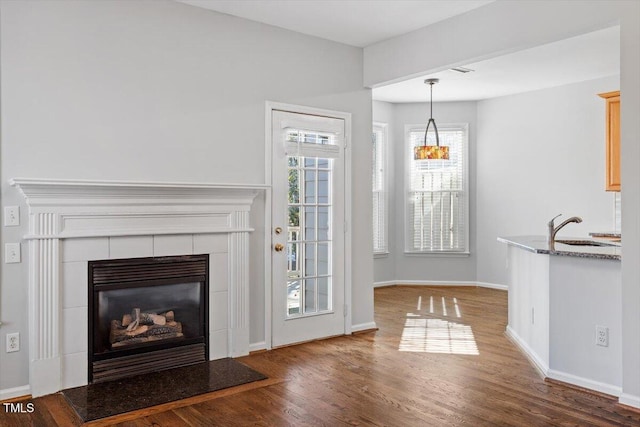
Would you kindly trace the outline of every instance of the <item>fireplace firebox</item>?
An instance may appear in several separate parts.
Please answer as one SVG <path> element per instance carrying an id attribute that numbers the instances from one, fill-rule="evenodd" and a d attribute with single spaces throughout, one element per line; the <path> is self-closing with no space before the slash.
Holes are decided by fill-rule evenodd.
<path id="1" fill-rule="evenodd" d="M 209 255 L 176 256 L 95 261 L 89 262 L 89 351 L 88 376 L 89 384 L 202 362 L 208 360 L 208 309 Z"/>

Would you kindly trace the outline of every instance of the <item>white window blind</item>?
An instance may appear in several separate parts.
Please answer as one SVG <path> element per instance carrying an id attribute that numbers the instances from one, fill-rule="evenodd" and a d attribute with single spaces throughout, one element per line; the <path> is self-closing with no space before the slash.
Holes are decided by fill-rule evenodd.
<path id="1" fill-rule="evenodd" d="M 407 215 L 406 228 L 406 252 L 459 253 L 468 253 L 468 184 L 467 180 L 468 146 L 468 128 L 467 124 L 453 125 L 444 125 L 438 127 L 441 145 L 449 146 L 450 160 L 413 160 L 413 147 L 424 144 L 424 126 L 407 126 L 406 133 L 408 152 L 408 168 L 406 211 Z M 435 145 L 435 134 L 429 131 L 427 145 Z"/>
<path id="2" fill-rule="evenodd" d="M 373 213 L 373 247 L 374 253 L 385 253 L 388 251 L 387 240 L 387 224 L 386 175 L 386 125 L 380 124 L 374 124 L 373 129 L 372 141 L 373 157 L 372 167 Z"/>
<path id="3" fill-rule="evenodd" d="M 338 141 L 334 134 L 313 132 L 289 128 L 286 132 L 286 137 L 284 143 L 286 155 L 293 155 L 314 157 L 337 158 L 340 154 L 341 147 L 337 143 Z"/>

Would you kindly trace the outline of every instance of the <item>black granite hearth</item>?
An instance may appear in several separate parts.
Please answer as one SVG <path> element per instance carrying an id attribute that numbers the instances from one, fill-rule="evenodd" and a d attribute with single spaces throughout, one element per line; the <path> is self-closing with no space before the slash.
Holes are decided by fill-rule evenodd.
<path id="1" fill-rule="evenodd" d="M 80 417 L 85 422 L 90 421 L 157 405 L 252 382 L 267 379 L 264 375 L 230 358 L 218 360 L 106 382 L 63 390 L 63 394 Z"/>

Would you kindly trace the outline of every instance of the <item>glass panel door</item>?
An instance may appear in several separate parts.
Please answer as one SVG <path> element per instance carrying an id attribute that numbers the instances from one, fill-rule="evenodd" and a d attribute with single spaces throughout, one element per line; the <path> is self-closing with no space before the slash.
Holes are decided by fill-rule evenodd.
<path id="1" fill-rule="evenodd" d="M 344 172 L 344 120 L 339 119 L 275 111 L 273 116 L 272 191 L 272 249 L 272 345 L 277 346 L 344 333 L 344 212 Z"/>

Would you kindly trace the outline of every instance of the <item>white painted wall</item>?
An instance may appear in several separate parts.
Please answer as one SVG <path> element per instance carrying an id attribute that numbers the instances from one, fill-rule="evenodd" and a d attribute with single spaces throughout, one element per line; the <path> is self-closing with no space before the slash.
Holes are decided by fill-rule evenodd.
<path id="1" fill-rule="evenodd" d="M 640 2 L 628 2 L 628 9 L 621 10 L 621 179 L 624 204 L 622 215 L 622 232 L 624 236 L 624 256 L 622 262 L 622 297 L 623 393 L 619 402 L 640 408 L 640 285 L 640 191 L 640 119 L 640 45 Z"/>
<path id="2" fill-rule="evenodd" d="M 396 280 L 396 266 L 395 257 L 398 250 L 397 243 L 395 225 L 397 220 L 396 215 L 396 200 L 402 196 L 396 192 L 394 185 L 397 179 L 395 160 L 397 156 L 396 136 L 395 108 L 395 104 L 379 101 L 373 101 L 373 121 L 377 123 L 382 123 L 387 125 L 387 160 L 386 164 L 387 168 L 387 210 L 388 254 L 382 255 L 376 255 L 374 259 L 374 283 L 382 283 Z"/>
<path id="3" fill-rule="evenodd" d="M 508 321 L 507 332 L 529 355 L 540 371 L 547 375 L 549 367 L 549 340 L 550 336 L 549 321 L 549 272 L 550 256 L 534 253 L 501 243 L 507 247 L 508 264 L 507 262 L 508 279 L 506 283 L 509 287 L 508 298 Z"/>
<path id="4" fill-rule="evenodd" d="M 564 214 L 555 223 L 575 215 L 584 219 L 581 224 L 569 224 L 559 232 L 558 236 L 588 236 L 589 232 L 615 229 L 614 194 L 604 191 L 605 163 L 605 102 L 596 94 L 619 89 L 619 78 L 613 77 L 482 101 L 478 102 L 477 203 L 477 273 L 479 281 L 506 284 L 505 258 L 507 246 L 496 241 L 497 236 L 524 235 L 546 235 L 548 221 L 557 214 Z"/>
<path id="5" fill-rule="evenodd" d="M 19 242 L 26 231 L 26 208 L 16 190 L 8 186 L 9 177 L 107 179 L 258 184 L 264 182 L 264 121 L 265 99 L 353 113 L 353 216 L 359 220 L 353 222 L 353 324 L 373 322 L 371 235 L 371 94 L 362 84 L 362 50 L 170 1 L 58 1 L 2 2 L 0 8 L 2 134 L 1 153 L 2 205 L 21 205 L 22 226 L 2 229 L 2 242 Z M 28 384 L 28 350 L 26 248 L 23 244 L 23 263 L 3 266 L 0 293 L 1 341 L 6 333 L 21 332 L 22 350 L 17 353 L 0 352 L 0 391 Z M 264 314 L 263 235 L 261 220 L 254 213 L 251 261 L 251 342 L 264 341 Z M 257 212 L 264 209 L 264 199 L 257 199 Z"/>
<path id="6" fill-rule="evenodd" d="M 619 395 L 622 383 L 622 329 L 620 307 L 621 291 L 620 262 L 615 260 L 599 260 L 558 256 L 536 255 L 549 258 L 549 324 L 551 332 L 549 344 L 549 361 L 551 377 L 610 394 Z M 596 325 L 605 326 L 609 331 L 609 347 L 595 346 Z"/>
<path id="7" fill-rule="evenodd" d="M 551 1 L 523 0 L 518 2 L 499 1 L 419 30 L 367 47 L 364 52 L 365 84 L 372 87 L 486 59 L 619 24 L 621 33 L 621 80 L 620 89 L 622 94 L 621 129 L 622 173 L 624 207 L 622 217 L 622 232 L 624 236 L 625 254 L 622 263 L 623 362 L 623 393 L 619 401 L 640 408 L 640 286 L 640 187 L 640 120 L 640 38 L 640 2 L 620 0 L 575 1 L 571 0 Z"/>
<path id="8" fill-rule="evenodd" d="M 582 258 L 539 254 L 506 244 L 508 257 L 509 287 L 509 323 L 506 332 L 529 356 L 545 376 L 615 396 L 620 396 L 622 388 L 622 329 L 620 307 L 621 292 L 620 261 Z M 609 346 L 596 346 L 596 325 L 607 327 L 609 331 Z"/>

